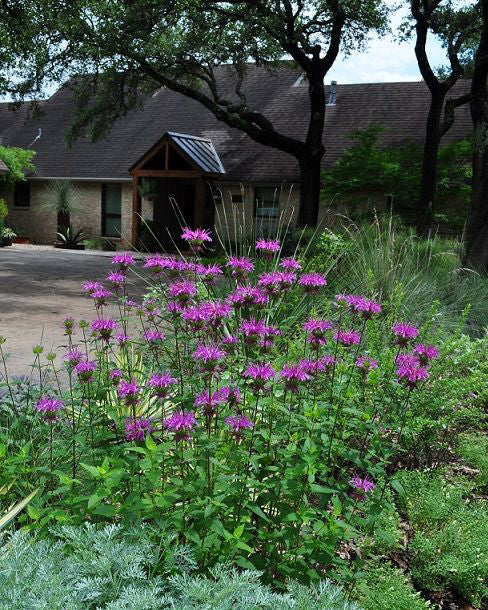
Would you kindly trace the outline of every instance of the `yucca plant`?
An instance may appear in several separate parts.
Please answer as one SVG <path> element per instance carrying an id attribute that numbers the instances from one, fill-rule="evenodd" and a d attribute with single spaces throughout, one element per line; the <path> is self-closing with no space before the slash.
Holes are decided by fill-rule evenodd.
<path id="1" fill-rule="evenodd" d="M 48 186 L 44 199 L 41 204 L 41 209 L 46 212 L 55 212 L 57 216 L 58 233 L 64 231 L 70 226 L 72 213 L 81 213 L 82 209 L 79 192 L 72 182 L 68 180 L 54 180 Z"/>

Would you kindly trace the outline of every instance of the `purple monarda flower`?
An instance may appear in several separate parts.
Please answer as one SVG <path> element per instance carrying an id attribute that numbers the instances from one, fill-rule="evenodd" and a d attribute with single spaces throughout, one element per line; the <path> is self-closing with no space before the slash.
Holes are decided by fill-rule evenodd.
<path id="1" fill-rule="evenodd" d="M 212 240 L 209 230 L 200 228 L 192 229 L 185 227 L 180 238 L 186 241 L 193 246 L 202 246 L 204 242 L 211 242 Z"/>
<path id="2" fill-rule="evenodd" d="M 280 261 L 279 266 L 286 271 L 292 272 L 294 271 L 298 271 L 301 269 L 301 265 L 299 261 L 294 258 L 290 257 L 286 258 L 284 258 Z"/>
<path id="3" fill-rule="evenodd" d="M 254 270 L 254 265 L 251 259 L 244 257 L 240 257 L 230 256 L 226 265 L 231 269 L 232 276 L 241 279 L 246 278 L 248 274 Z"/>
<path id="4" fill-rule="evenodd" d="M 361 336 L 358 332 L 351 330 L 340 331 L 336 332 L 333 336 L 336 341 L 346 347 L 349 347 L 353 345 L 358 345 L 361 340 Z"/>
<path id="5" fill-rule="evenodd" d="M 138 400 L 139 392 L 139 388 L 135 380 L 133 379 L 129 381 L 124 380 L 120 382 L 119 386 L 117 391 L 119 398 L 124 400 L 126 405 L 133 406 L 137 404 Z"/>
<path id="6" fill-rule="evenodd" d="M 182 411 L 171 414 L 171 416 L 164 420 L 163 425 L 168 430 L 175 432 L 175 441 L 184 440 L 188 440 L 191 436 L 191 431 L 197 424 L 195 413 L 191 412 L 186 413 Z"/>
<path id="7" fill-rule="evenodd" d="M 116 334 L 116 340 L 119 346 L 121 347 L 125 347 L 128 343 L 130 341 L 130 337 L 126 334 L 123 332 Z"/>
<path id="8" fill-rule="evenodd" d="M 228 352 L 234 352 L 234 351 L 237 347 L 239 343 L 239 341 L 238 337 L 232 336 L 227 336 L 222 339 L 222 343 L 226 348 Z"/>
<path id="9" fill-rule="evenodd" d="M 251 380 L 253 388 L 257 391 L 264 389 L 265 383 L 272 380 L 275 378 L 276 372 L 270 364 L 265 363 L 265 364 L 250 364 L 244 372 L 243 376 Z"/>
<path id="10" fill-rule="evenodd" d="M 355 364 L 361 371 L 362 373 L 366 373 L 369 371 L 378 367 L 378 362 L 373 359 L 367 356 L 361 356 L 356 359 Z"/>
<path id="11" fill-rule="evenodd" d="M 128 252 L 118 253 L 113 256 L 112 260 L 112 264 L 117 265 L 120 270 L 125 270 L 131 265 L 135 263 L 134 256 Z"/>
<path id="12" fill-rule="evenodd" d="M 439 354 L 438 348 L 432 345 L 418 344 L 413 348 L 414 353 L 418 356 L 419 360 L 422 365 L 426 365 L 431 360 L 438 358 Z"/>
<path id="13" fill-rule="evenodd" d="M 155 330 L 148 330 L 143 333 L 144 338 L 147 342 L 152 343 L 166 340 L 166 336 L 163 331 Z"/>
<path id="14" fill-rule="evenodd" d="M 232 406 L 235 406 L 241 402 L 241 395 L 240 391 L 237 387 L 227 386 L 223 386 L 217 391 L 220 398 L 225 402 Z"/>
<path id="15" fill-rule="evenodd" d="M 217 278 L 223 274 L 223 270 L 219 264 L 210 264 L 205 266 L 201 264 L 197 266 L 196 270 L 200 277 L 205 284 L 210 284 L 214 283 Z"/>
<path id="16" fill-rule="evenodd" d="M 299 389 L 299 384 L 310 380 L 310 376 L 304 367 L 299 364 L 294 364 L 290 365 L 285 365 L 280 372 L 280 376 L 285 380 L 285 388 L 293 393 L 297 393 Z"/>
<path id="17" fill-rule="evenodd" d="M 257 240 L 255 248 L 259 252 L 267 256 L 272 256 L 276 253 L 280 251 L 280 244 L 278 240 L 267 240 L 262 238 Z"/>
<path id="18" fill-rule="evenodd" d="M 159 254 L 155 254 L 150 256 L 146 259 L 144 264 L 144 268 L 149 269 L 155 274 L 159 274 L 166 270 L 171 263 L 168 257 L 164 257 Z"/>
<path id="19" fill-rule="evenodd" d="M 152 431 L 153 427 L 151 421 L 148 419 L 139 417 L 135 418 L 132 417 L 125 420 L 125 436 L 128 441 L 144 441 L 146 435 Z"/>
<path id="20" fill-rule="evenodd" d="M 300 361 L 300 365 L 308 374 L 312 375 L 316 375 L 321 372 L 327 372 L 332 369 L 335 361 L 334 357 L 330 355 L 326 355 L 322 357 L 317 359 L 305 359 Z"/>
<path id="21" fill-rule="evenodd" d="M 363 318 L 368 319 L 372 317 L 372 315 L 381 313 L 382 309 L 380 304 L 370 300 L 363 296 L 338 294 L 335 298 L 338 303 L 343 303 L 347 305 L 353 313 L 361 314 Z"/>
<path id="22" fill-rule="evenodd" d="M 61 411 L 64 407 L 64 403 L 60 400 L 56 398 L 45 395 L 37 402 L 36 406 L 36 410 L 43 415 L 45 419 L 51 422 L 55 420 L 59 411 Z"/>
<path id="23" fill-rule="evenodd" d="M 259 308 L 265 307 L 269 300 L 267 294 L 257 287 L 247 286 L 238 286 L 234 292 L 228 295 L 227 300 L 236 310 L 242 307 L 249 307 L 253 306 Z"/>
<path id="24" fill-rule="evenodd" d="M 75 366 L 74 371 L 80 381 L 85 382 L 90 382 L 93 380 L 94 374 L 97 368 L 97 364 L 96 361 L 82 361 Z"/>
<path id="25" fill-rule="evenodd" d="M 112 272 L 107 275 L 106 280 L 113 284 L 115 290 L 118 290 L 124 283 L 126 279 L 126 277 L 123 273 L 119 272 Z"/>
<path id="26" fill-rule="evenodd" d="M 196 285 L 192 282 L 184 280 L 184 281 L 175 282 L 168 287 L 168 296 L 177 300 L 181 304 L 186 304 L 191 299 L 198 293 L 198 289 Z"/>
<path id="27" fill-rule="evenodd" d="M 114 295 L 112 292 L 103 287 L 91 292 L 91 296 L 94 300 L 97 307 L 101 307 L 105 305 L 108 298 Z"/>
<path id="28" fill-rule="evenodd" d="M 65 354 L 64 359 L 67 364 L 72 367 L 75 367 L 83 358 L 83 353 L 79 350 L 75 348 L 69 351 Z"/>
<path id="29" fill-rule="evenodd" d="M 404 347 L 412 340 L 418 336 L 419 332 L 417 328 L 411 325 L 402 323 L 397 323 L 392 326 L 392 331 L 396 336 L 396 342 L 399 346 Z"/>
<path id="30" fill-rule="evenodd" d="M 327 280 L 323 275 L 316 273 L 311 273 L 307 274 L 303 274 L 300 278 L 298 282 L 303 288 L 307 294 L 315 294 L 323 287 L 327 284 Z"/>
<path id="31" fill-rule="evenodd" d="M 428 380 L 429 374 L 426 368 L 422 367 L 414 355 L 405 355 L 405 357 L 397 359 L 398 366 L 396 370 L 396 374 L 399 380 L 404 382 L 412 389 L 421 381 Z"/>
<path id="32" fill-rule="evenodd" d="M 196 396 L 194 403 L 195 406 L 201 408 L 204 415 L 213 415 L 219 406 L 226 402 L 225 397 L 218 390 L 211 394 L 208 390 L 205 390 Z"/>
<path id="33" fill-rule="evenodd" d="M 266 330 L 266 326 L 264 321 L 252 318 L 249 320 L 244 320 L 241 325 L 241 331 L 245 336 L 245 342 L 249 345 L 256 345 L 259 339 L 264 336 Z"/>
<path id="34" fill-rule="evenodd" d="M 152 389 L 155 395 L 161 398 L 165 398 L 170 394 L 171 386 L 177 383 L 177 379 L 171 376 L 171 374 L 167 372 L 161 373 L 153 373 L 149 379 L 148 384 Z"/>
<path id="35" fill-rule="evenodd" d="M 102 286 L 99 282 L 95 281 L 85 281 L 83 285 L 83 291 L 86 292 L 91 295 L 94 292 L 102 288 Z"/>
<path id="36" fill-rule="evenodd" d="M 317 349 L 326 343 L 325 336 L 325 332 L 333 328 L 333 323 L 327 320 L 314 319 L 310 319 L 304 323 L 303 328 L 305 331 L 309 333 L 308 337 L 308 341 L 313 347 Z"/>
<path id="37" fill-rule="evenodd" d="M 216 371 L 219 361 L 225 358 L 227 354 L 226 352 L 217 346 L 213 345 L 208 346 L 200 344 L 193 353 L 193 358 L 200 363 L 201 367 L 204 372 L 211 372 Z"/>
<path id="38" fill-rule="evenodd" d="M 236 436 L 240 436 L 242 431 L 245 429 L 252 429 L 254 425 L 253 422 L 248 419 L 242 415 L 238 415 L 234 416 L 229 416 L 225 419 L 225 423 L 235 432 Z"/>
<path id="39" fill-rule="evenodd" d="M 113 331 L 117 326 L 117 322 L 112 319 L 99 318 L 91 322 L 91 327 L 93 331 L 97 334 L 99 338 L 105 341 L 108 341 Z"/>
<path id="40" fill-rule="evenodd" d="M 187 307 L 182 314 L 182 319 L 185 320 L 193 331 L 203 330 L 209 323 L 212 316 L 212 312 L 208 304 L 203 303 L 201 304 Z"/>
<path id="41" fill-rule="evenodd" d="M 374 490 L 376 486 L 374 482 L 366 475 L 363 479 L 356 474 L 349 482 L 354 488 L 356 490 L 362 493 L 368 493 Z"/>
<path id="42" fill-rule="evenodd" d="M 123 371 L 119 369 L 113 369 L 109 374 L 110 381 L 111 381 L 114 386 L 117 386 L 124 375 Z"/>
<path id="43" fill-rule="evenodd" d="M 261 275 L 258 281 L 258 286 L 262 287 L 270 296 L 279 296 L 280 293 L 289 289 L 296 280 L 296 274 L 292 272 L 278 271 L 267 273 Z"/>

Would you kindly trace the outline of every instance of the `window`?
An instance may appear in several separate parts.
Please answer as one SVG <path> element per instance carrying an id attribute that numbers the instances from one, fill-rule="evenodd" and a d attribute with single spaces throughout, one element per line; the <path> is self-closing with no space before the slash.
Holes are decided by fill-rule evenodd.
<path id="1" fill-rule="evenodd" d="M 121 237 L 121 184 L 102 184 L 102 235 L 105 237 Z"/>
<path id="2" fill-rule="evenodd" d="M 232 203 L 235 204 L 240 204 L 244 203 L 243 195 L 241 194 L 232 194 L 231 197 Z"/>
<path id="3" fill-rule="evenodd" d="M 276 231 L 279 213 L 279 189 L 272 187 L 257 187 L 255 190 L 255 214 L 256 229 L 264 236 L 268 236 Z"/>
<path id="4" fill-rule="evenodd" d="M 14 189 L 14 207 L 30 208 L 30 183 L 27 181 L 16 182 Z"/>

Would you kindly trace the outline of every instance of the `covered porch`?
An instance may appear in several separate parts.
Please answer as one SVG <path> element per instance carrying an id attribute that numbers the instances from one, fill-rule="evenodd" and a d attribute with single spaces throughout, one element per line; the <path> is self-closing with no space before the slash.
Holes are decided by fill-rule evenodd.
<path id="1" fill-rule="evenodd" d="M 139 238 L 143 214 L 143 198 L 146 203 L 145 211 L 160 237 L 159 242 L 162 249 L 171 250 L 181 246 L 179 239 L 182 226 L 197 227 L 212 227 L 214 222 L 214 201 L 211 187 L 214 180 L 225 174 L 224 168 L 210 139 L 167 131 L 162 138 L 142 157 L 130 169 L 132 180 L 132 245 L 136 246 Z"/>

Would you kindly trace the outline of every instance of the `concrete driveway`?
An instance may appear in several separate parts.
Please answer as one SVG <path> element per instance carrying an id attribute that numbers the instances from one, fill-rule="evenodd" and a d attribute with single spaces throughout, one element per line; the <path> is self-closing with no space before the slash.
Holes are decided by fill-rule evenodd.
<path id="1" fill-rule="evenodd" d="M 2 347 L 8 354 L 8 370 L 11 375 L 30 374 L 34 356 L 31 349 L 38 344 L 44 345 L 43 363 L 47 353 L 67 344 L 62 321 L 71 315 L 77 322 L 81 319 L 92 320 L 95 311 L 91 299 L 82 293 L 81 284 L 87 280 L 104 280 L 111 266 L 111 253 L 74 252 L 47 247 L 14 245 L 0 249 L 0 335 L 6 337 L 7 341 Z M 130 275 L 129 292 L 134 298 L 140 298 L 145 288 L 144 281 Z M 58 366 L 65 351 L 61 348 L 57 360 Z M 3 372 L 0 365 L 0 380 Z"/>

